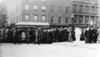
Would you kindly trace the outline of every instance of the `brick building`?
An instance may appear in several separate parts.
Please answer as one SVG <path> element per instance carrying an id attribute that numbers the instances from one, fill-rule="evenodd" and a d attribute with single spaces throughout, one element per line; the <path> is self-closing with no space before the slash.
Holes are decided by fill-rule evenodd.
<path id="1" fill-rule="evenodd" d="M 68 25 L 72 23 L 71 13 L 72 14 L 74 14 L 73 20 L 74 24 L 88 24 L 92 23 L 89 21 L 91 21 L 95 24 L 97 23 L 97 19 L 99 18 L 97 13 L 98 11 L 97 12 L 98 6 L 98 0 L 84 0 L 86 1 L 82 0 L 4 0 L 7 6 L 7 12 L 8 20 L 7 18 L 8 23 L 7 21 L 8 24 L 22 22 L 50 22 L 51 24 L 58 25 Z"/>

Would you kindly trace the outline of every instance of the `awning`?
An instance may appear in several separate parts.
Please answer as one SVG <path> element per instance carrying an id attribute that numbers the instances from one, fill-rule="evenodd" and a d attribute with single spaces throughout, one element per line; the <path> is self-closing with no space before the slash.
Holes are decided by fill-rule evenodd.
<path id="1" fill-rule="evenodd" d="M 51 25 L 47 22 L 20 22 L 15 24 L 18 26 L 19 24 L 19 26 L 22 25 L 29 26 L 27 25 L 32 26 L 49 26 Z"/>

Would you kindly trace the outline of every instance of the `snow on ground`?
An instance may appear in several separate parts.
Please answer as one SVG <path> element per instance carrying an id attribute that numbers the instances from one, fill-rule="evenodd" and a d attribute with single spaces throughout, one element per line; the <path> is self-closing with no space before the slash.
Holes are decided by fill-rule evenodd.
<path id="1" fill-rule="evenodd" d="M 26 44 L 16 44 L 6 43 L 2 43 L 0 46 L 0 57 L 100 57 L 100 45 L 98 44 L 83 44 L 82 42 L 82 44 L 78 46 L 74 46 L 74 44 L 66 42 L 61 42 L 63 43 L 59 43 L 47 44 L 43 44 L 39 45 L 29 44 L 30 45 Z"/>

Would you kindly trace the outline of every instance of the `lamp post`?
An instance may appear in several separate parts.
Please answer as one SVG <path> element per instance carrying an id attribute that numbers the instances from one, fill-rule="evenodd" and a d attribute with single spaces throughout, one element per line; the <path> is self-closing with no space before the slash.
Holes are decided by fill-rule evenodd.
<path id="1" fill-rule="evenodd" d="M 71 34 L 72 38 L 71 36 L 71 43 L 73 41 L 73 37 L 72 39 L 73 35 L 74 28 L 73 24 L 73 20 L 74 14 L 71 14 L 72 24 L 71 23 L 72 29 Z"/>

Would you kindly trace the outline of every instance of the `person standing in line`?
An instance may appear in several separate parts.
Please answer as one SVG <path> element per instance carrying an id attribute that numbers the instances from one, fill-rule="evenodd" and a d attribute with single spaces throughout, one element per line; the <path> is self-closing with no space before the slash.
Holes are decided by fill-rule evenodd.
<path id="1" fill-rule="evenodd" d="M 80 38 L 82 33 L 80 28 L 78 27 L 76 27 L 75 30 L 75 36 L 76 40 L 75 38 L 75 43 L 73 44 L 78 45 L 79 45 L 80 41 Z"/>
<path id="2" fill-rule="evenodd" d="M 10 43 L 14 42 L 13 41 L 13 35 L 12 28 L 9 28 L 8 33 L 8 38 Z"/>
<path id="3" fill-rule="evenodd" d="M 89 43 L 90 39 L 89 41 L 90 38 L 90 34 L 89 32 L 90 30 L 89 29 L 91 28 L 87 27 L 84 34 L 85 36 L 85 42 L 86 44 Z"/>
<path id="4" fill-rule="evenodd" d="M 2 29 L 0 27 L 0 44 L 2 41 Z"/>
<path id="5" fill-rule="evenodd" d="M 9 42 L 8 34 L 9 32 L 9 28 L 5 28 L 4 33 L 4 35 L 3 35 L 5 39 L 5 42 Z"/>
<path id="6" fill-rule="evenodd" d="M 31 28 L 27 28 L 27 44 L 29 44 L 31 40 L 31 32 L 32 32 Z"/>
<path id="7" fill-rule="evenodd" d="M 94 30 L 93 27 L 90 27 L 90 30 L 89 35 L 90 33 L 89 41 L 90 39 L 89 43 L 92 43 L 93 41 L 94 34 Z"/>
<path id="8" fill-rule="evenodd" d="M 31 28 L 30 35 L 31 35 L 30 40 L 30 42 L 35 44 L 35 29 L 33 28 Z"/>
<path id="9" fill-rule="evenodd" d="M 12 29 L 13 35 L 13 44 L 15 39 L 15 34 L 16 30 L 14 26 Z"/>
<path id="10" fill-rule="evenodd" d="M 98 37 L 97 29 L 95 27 L 93 30 L 93 36 L 92 43 L 97 43 L 97 35 Z"/>
<path id="11" fill-rule="evenodd" d="M 39 27 L 37 31 L 37 35 L 38 33 L 37 38 L 37 43 L 40 44 L 41 44 L 41 41 L 43 32 L 41 27 Z"/>
<path id="12" fill-rule="evenodd" d="M 71 29 L 73 28 L 69 27 L 68 30 L 69 35 L 68 36 L 68 42 L 71 42 L 71 37 L 72 39 L 71 33 Z"/>
<path id="13" fill-rule="evenodd" d="M 100 26 L 98 29 L 98 36 L 97 40 L 100 45 Z"/>

